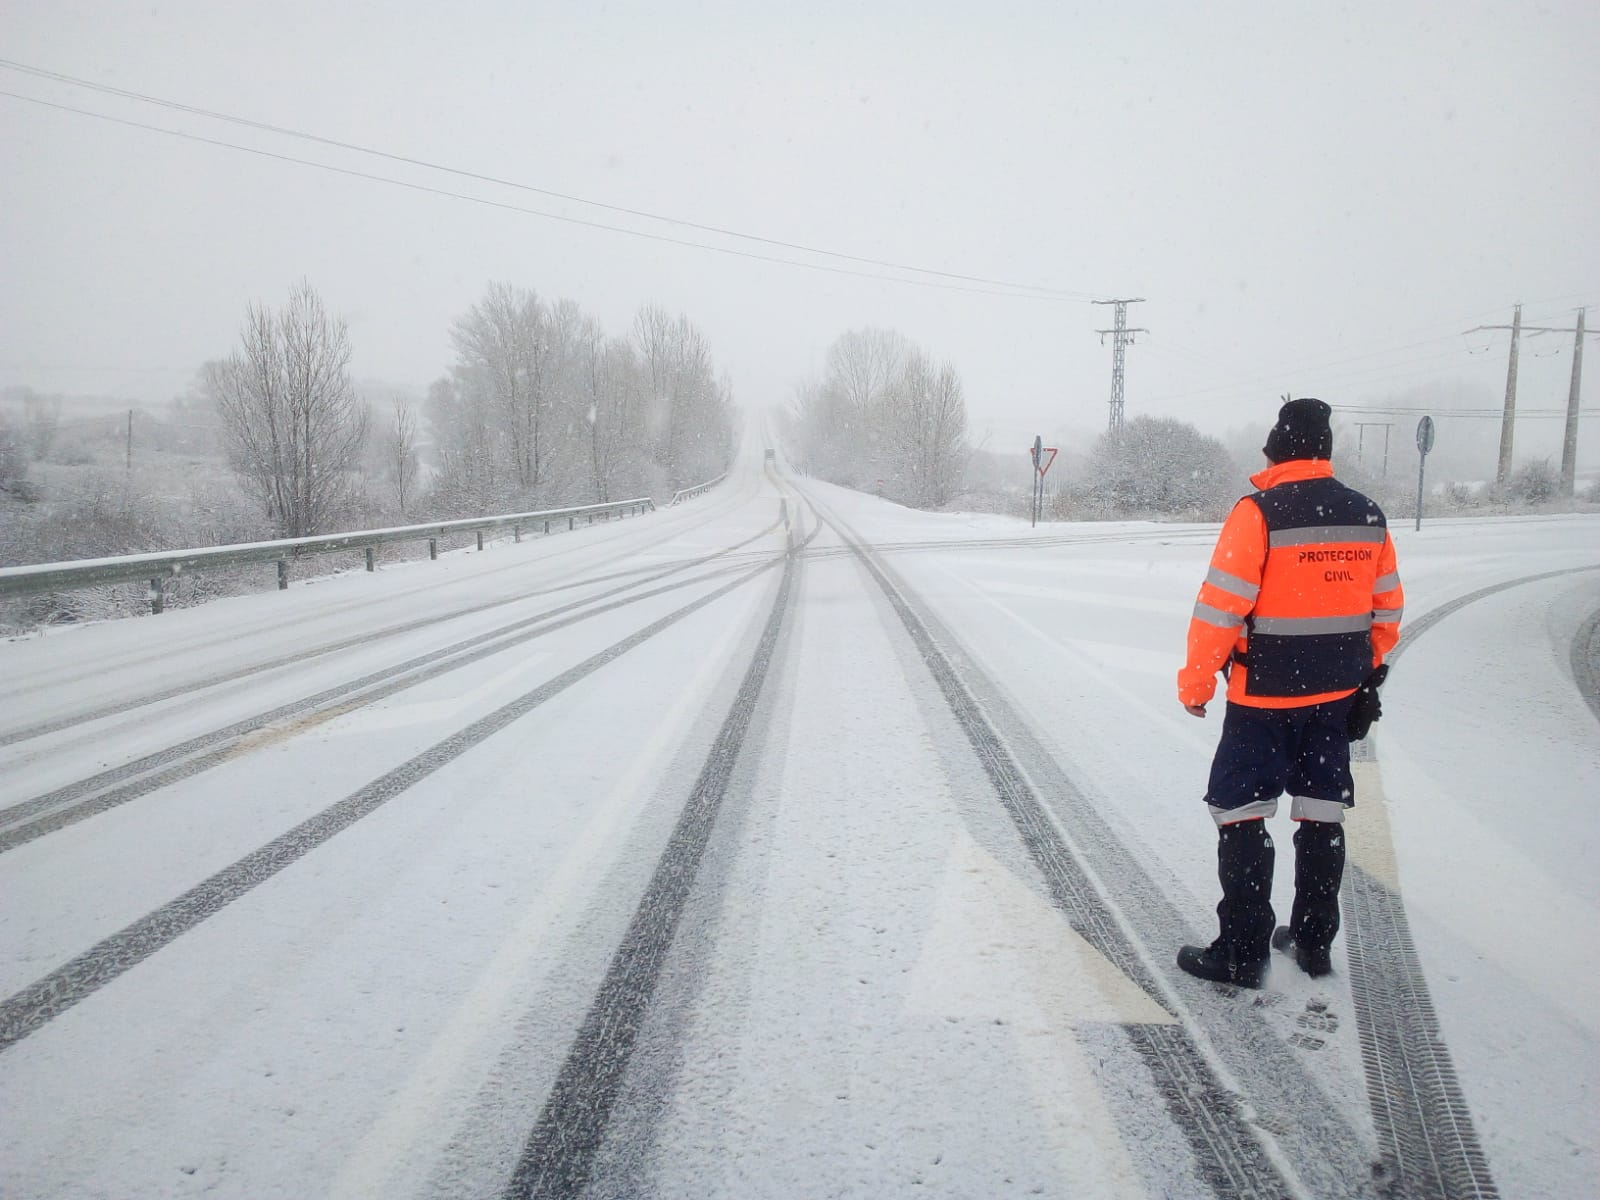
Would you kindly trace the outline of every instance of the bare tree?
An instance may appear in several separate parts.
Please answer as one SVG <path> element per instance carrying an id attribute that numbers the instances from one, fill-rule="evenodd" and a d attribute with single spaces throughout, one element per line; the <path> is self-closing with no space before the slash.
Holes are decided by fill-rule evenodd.
<path id="1" fill-rule="evenodd" d="M 953 365 L 946 363 L 937 368 L 919 349 L 909 355 L 903 367 L 899 390 L 904 393 L 897 439 L 912 501 L 931 508 L 943 507 L 959 489 L 967 460 L 966 417 L 962 385 Z"/>
<path id="2" fill-rule="evenodd" d="M 548 306 L 544 329 L 546 390 L 546 460 L 543 479 L 545 497 L 583 495 L 592 485 L 588 441 L 592 430 L 586 416 L 590 407 L 589 384 L 589 348 L 594 338 L 602 335 L 599 324 L 571 299 L 558 299 Z"/>
<path id="3" fill-rule="evenodd" d="M 670 444 L 670 426 L 675 378 L 675 356 L 673 350 L 673 319 L 666 310 L 657 305 L 648 305 L 638 310 L 633 325 L 633 338 L 641 359 L 647 394 L 647 402 L 644 414 L 644 431 L 650 439 L 658 461 L 666 462 Z"/>
<path id="4" fill-rule="evenodd" d="M 241 346 L 226 360 L 206 364 L 202 386 L 222 418 L 235 471 L 264 504 L 268 515 L 283 536 L 305 536 L 328 531 L 358 490 L 360 457 L 368 426 L 368 410 L 355 396 L 347 371 L 351 353 L 346 323 L 329 317 L 318 294 L 304 280 L 293 288 L 287 305 L 279 312 L 252 305 L 241 333 Z"/>
<path id="5" fill-rule="evenodd" d="M 436 474 L 432 483 L 430 505 L 448 516 L 482 515 L 492 511 L 505 511 L 500 505 L 512 497 L 507 466 L 503 471 L 497 433 L 481 394 L 457 385 L 456 378 L 446 377 L 432 382 L 424 409 L 436 453 Z"/>
<path id="6" fill-rule="evenodd" d="M 628 340 L 609 338 L 601 325 L 570 300 L 541 301 L 530 291 L 496 283 L 452 328 L 457 357 L 448 378 L 434 383 L 425 411 L 436 453 L 436 470 L 430 480 L 430 505 L 448 512 L 506 511 L 507 504 L 531 506 L 550 500 L 659 492 L 709 479 L 725 470 L 733 447 L 734 417 L 729 386 L 718 379 L 705 337 L 686 319 L 653 306 L 640 310 Z"/>
<path id="7" fill-rule="evenodd" d="M 824 378 L 801 386 L 788 424 L 804 470 L 847 486 L 870 488 L 913 504 L 935 507 L 948 503 L 960 485 L 967 457 L 965 404 L 959 375 L 949 363 L 936 367 L 927 355 L 896 332 L 864 328 L 841 335 L 829 349 Z"/>
<path id="8" fill-rule="evenodd" d="M 685 316 L 674 317 L 658 306 L 646 306 L 637 313 L 632 334 L 640 358 L 649 401 L 645 423 L 656 459 L 676 486 L 701 482 L 724 470 L 731 450 L 734 421 L 730 388 L 718 380 L 707 339 Z"/>
<path id="9" fill-rule="evenodd" d="M 844 332 L 830 347 L 827 360 L 830 380 L 848 406 L 865 417 L 883 403 L 885 395 L 901 373 L 912 348 L 902 334 L 873 327 Z"/>
<path id="10" fill-rule="evenodd" d="M 419 470 L 418 439 L 418 423 L 410 404 L 404 397 L 398 397 L 394 404 L 394 420 L 386 435 L 385 457 L 400 514 L 405 516 L 409 504 L 414 497 Z"/>
<path id="11" fill-rule="evenodd" d="M 489 285 L 482 300 L 456 321 L 451 333 L 458 357 L 453 373 L 458 390 L 469 403 L 483 405 L 492 413 L 497 439 L 505 442 L 520 500 L 536 499 L 549 449 L 547 434 L 552 403 L 547 311 L 534 292 L 499 282 Z"/>
<path id="12" fill-rule="evenodd" d="M 591 320 L 583 324 L 577 351 L 579 369 L 577 383 L 589 478 L 593 499 L 608 503 L 620 469 L 642 439 L 643 431 L 632 423 L 644 411 L 644 382 L 638 358 L 629 342 L 608 338 L 599 324 Z"/>

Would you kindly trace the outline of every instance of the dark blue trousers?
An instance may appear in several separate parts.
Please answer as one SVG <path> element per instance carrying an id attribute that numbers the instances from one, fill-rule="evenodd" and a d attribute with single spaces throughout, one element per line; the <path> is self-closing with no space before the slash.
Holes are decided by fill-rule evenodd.
<path id="1" fill-rule="evenodd" d="M 1291 708 L 1263 708 L 1227 703 L 1222 734 L 1211 768 L 1206 798 L 1219 824 L 1274 815 L 1278 797 L 1287 792 L 1292 796 L 1350 807 L 1355 801 L 1350 765 L 1347 720 L 1353 696 L 1328 702 Z"/>

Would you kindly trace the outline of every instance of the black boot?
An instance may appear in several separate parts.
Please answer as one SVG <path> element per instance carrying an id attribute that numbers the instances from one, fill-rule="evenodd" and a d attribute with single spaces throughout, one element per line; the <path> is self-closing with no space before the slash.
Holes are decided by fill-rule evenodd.
<path id="1" fill-rule="evenodd" d="M 1295 898 L 1289 926 L 1274 933 L 1272 943 L 1275 949 L 1293 954 L 1299 966 L 1311 977 L 1323 977 L 1331 972 L 1331 944 L 1340 926 L 1339 894 L 1345 862 L 1344 832 L 1341 823 L 1302 821 L 1297 823 L 1294 841 L 1296 852 Z"/>
<path id="2" fill-rule="evenodd" d="M 1263 986 L 1268 964 L 1266 960 L 1245 962 L 1240 960 L 1233 949 L 1220 937 L 1207 947 L 1183 945 L 1178 952 L 1177 963 L 1183 971 L 1202 979 L 1254 989 Z"/>
<path id="3" fill-rule="evenodd" d="M 1331 952 L 1325 949 L 1319 951 L 1297 942 L 1289 926 L 1280 926 L 1273 933 L 1271 943 L 1273 949 L 1292 957 L 1306 974 L 1314 978 L 1319 978 L 1332 973 Z"/>
<path id="4" fill-rule="evenodd" d="M 1209 947 L 1183 946 L 1176 957 L 1181 969 L 1200 978 L 1252 988 L 1261 987 L 1267 970 L 1274 915 L 1270 900 L 1275 854 L 1274 847 L 1264 821 L 1255 819 L 1222 826 L 1219 832 L 1218 859 L 1223 896 L 1217 907 L 1221 933 Z"/>

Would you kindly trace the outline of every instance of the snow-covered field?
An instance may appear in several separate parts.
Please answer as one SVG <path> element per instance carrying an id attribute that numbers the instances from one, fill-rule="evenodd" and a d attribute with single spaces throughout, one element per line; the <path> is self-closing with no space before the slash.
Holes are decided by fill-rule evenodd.
<path id="1" fill-rule="evenodd" d="M 1176 944 L 1213 935 L 1214 829 L 1200 797 L 1220 720 L 1189 718 L 1173 697 L 1186 625 L 1216 526 L 1054 525 L 921 512 L 763 469 L 755 446 L 726 483 L 701 499 L 637 519 L 145 617 L 0 643 L 0 1196 L 1108 1196 L 1433 1194 L 1396 1124 L 1468 1142 L 1443 1194 L 1593 1195 L 1600 1149 L 1600 702 L 1593 694 L 1600 588 L 1600 517 L 1395 522 L 1408 622 L 1350 824 L 1352 871 L 1378 907 L 1350 894 L 1333 977 L 1314 983 L 1281 960 L 1261 995 L 1198 983 L 1173 967 Z M 1389 1073 L 1414 1046 L 1372 1005 L 1395 988 L 1432 1038 L 1428 1054 L 1454 1104 Z M 1293 882 L 1284 816 L 1275 902 L 1286 914 Z M 1411 944 L 1361 919 L 1400 914 Z"/>

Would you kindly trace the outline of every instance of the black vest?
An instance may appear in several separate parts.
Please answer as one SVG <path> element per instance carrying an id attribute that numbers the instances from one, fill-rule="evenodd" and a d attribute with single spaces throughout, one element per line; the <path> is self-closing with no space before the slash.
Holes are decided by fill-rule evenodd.
<path id="1" fill-rule="evenodd" d="M 1280 484 L 1247 497 L 1262 511 L 1268 534 L 1268 551 L 1257 608 L 1270 597 L 1277 602 L 1276 589 L 1302 585 L 1287 581 L 1292 562 L 1306 554 L 1326 554 L 1332 548 L 1354 544 L 1361 561 L 1341 564 L 1341 569 L 1352 569 L 1369 584 L 1376 578 L 1378 554 L 1385 538 L 1386 522 L 1381 509 L 1367 497 L 1329 476 Z M 1317 612 L 1312 604 L 1301 609 L 1302 617 L 1272 622 L 1282 628 L 1301 621 L 1315 630 L 1317 623 L 1362 623 L 1362 628 L 1331 631 L 1276 633 L 1256 629 L 1256 615 L 1247 618 L 1247 654 L 1239 658 L 1247 668 L 1245 694 L 1267 697 L 1293 697 L 1357 688 L 1372 670 L 1369 597 L 1364 614 Z"/>

